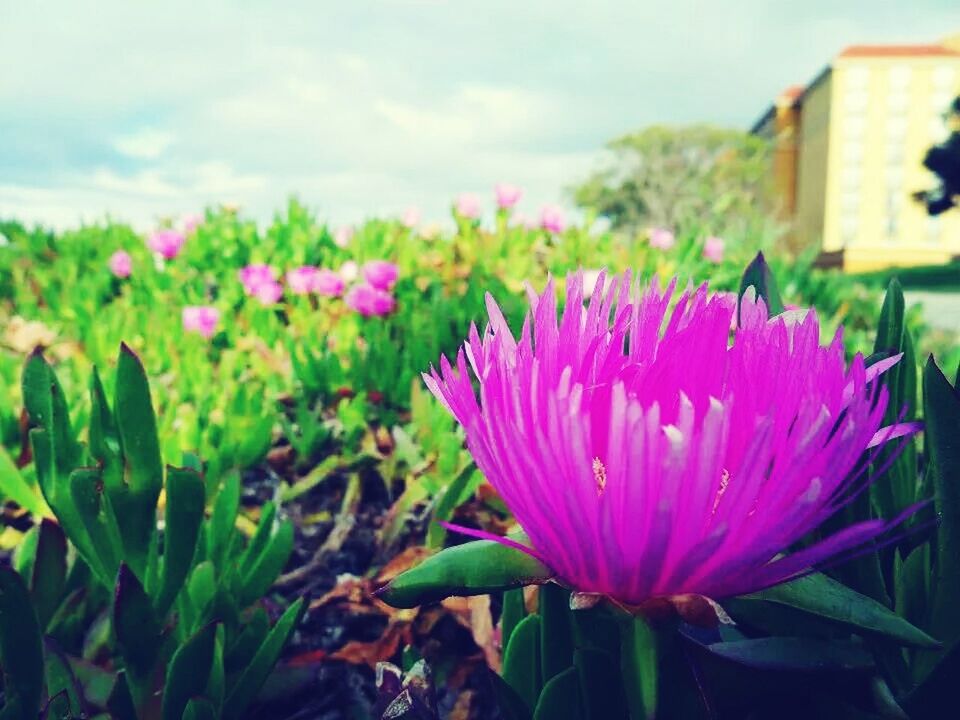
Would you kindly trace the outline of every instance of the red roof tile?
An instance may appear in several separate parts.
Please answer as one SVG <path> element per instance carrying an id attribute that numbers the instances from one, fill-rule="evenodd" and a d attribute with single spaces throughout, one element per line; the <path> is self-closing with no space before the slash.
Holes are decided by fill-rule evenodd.
<path id="1" fill-rule="evenodd" d="M 846 48 L 840 53 L 839 57 L 884 57 L 907 56 L 960 56 L 960 52 L 955 51 L 941 45 L 933 44 L 925 44 L 921 45 L 853 45 Z"/>

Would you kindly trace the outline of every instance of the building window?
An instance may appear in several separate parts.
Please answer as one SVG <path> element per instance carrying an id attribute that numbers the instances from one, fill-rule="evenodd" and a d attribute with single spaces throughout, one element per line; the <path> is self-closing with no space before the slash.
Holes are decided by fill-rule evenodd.
<path id="1" fill-rule="evenodd" d="M 907 92 L 898 90 L 896 91 L 892 91 L 888 96 L 888 106 L 890 111 L 900 115 L 904 115 L 909 107 L 909 101 L 910 97 Z"/>
<path id="2" fill-rule="evenodd" d="M 898 117 L 893 116 L 887 118 L 886 130 L 887 132 L 888 142 L 893 139 L 901 139 L 905 137 L 908 125 L 907 118 L 902 116 Z"/>
<path id="3" fill-rule="evenodd" d="M 847 111 L 853 113 L 861 113 L 865 112 L 869 104 L 869 93 L 865 90 L 853 90 L 846 93 L 844 99 L 844 106 Z"/>
<path id="4" fill-rule="evenodd" d="M 863 116 L 847 115 L 844 120 L 843 125 L 843 134 L 846 139 L 862 139 L 866 126 L 866 120 Z"/>
<path id="5" fill-rule="evenodd" d="M 843 192 L 859 192 L 862 179 L 862 171 L 860 167 L 854 166 L 849 166 L 844 168 L 841 174 L 841 183 Z"/>
<path id="6" fill-rule="evenodd" d="M 888 74 L 889 84 L 891 89 L 896 89 L 905 90 L 909 85 L 911 77 L 911 68 L 907 65 L 895 65 L 889 69 Z"/>
<path id="7" fill-rule="evenodd" d="M 864 154 L 864 144 L 858 138 L 854 140 L 846 142 L 843 147 L 843 159 L 845 165 L 858 164 L 862 162 Z"/>
<path id="8" fill-rule="evenodd" d="M 941 66 L 934 69 L 932 75 L 932 84 L 936 89 L 950 91 L 955 83 L 955 79 L 956 73 L 953 67 L 946 66 Z"/>
<path id="9" fill-rule="evenodd" d="M 858 191 L 842 191 L 840 201 L 841 205 L 841 209 L 844 214 L 855 214 L 859 210 L 860 200 L 860 195 Z"/>
<path id="10" fill-rule="evenodd" d="M 950 133 L 949 128 L 945 120 L 942 116 L 936 116 L 930 119 L 928 131 L 931 140 L 934 144 L 938 144 L 946 140 Z"/>
<path id="11" fill-rule="evenodd" d="M 940 241 L 942 227 L 939 216 L 928 216 L 926 224 L 926 231 L 927 241 L 930 243 L 936 243 Z"/>
<path id="12" fill-rule="evenodd" d="M 870 75 L 870 68 L 863 65 L 856 65 L 848 68 L 846 72 L 846 87 L 852 89 L 865 89 L 869 83 Z"/>
<path id="13" fill-rule="evenodd" d="M 857 213 L 843 213 L 841 216 L 840 228 L 842 241 L 844 245 L 848 245 L 853 244 L 856 240 L 859 227 L 859 218 Z"/>

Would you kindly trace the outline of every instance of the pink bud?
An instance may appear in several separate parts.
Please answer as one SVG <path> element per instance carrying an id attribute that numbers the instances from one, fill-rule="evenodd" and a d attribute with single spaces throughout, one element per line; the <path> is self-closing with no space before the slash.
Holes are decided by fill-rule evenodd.
<path id="1" fill-rule="evenodd" d="M 366 263 L 362 269 L 363 276 L 368 283 L 373 287 L 380 290 L 390 290 L 396 282 L 399 274 L 398 268 L 395 264 L 382 260 L 374 260 Z"/>
<path id="2" fill-rule="evenodd" d="M 158 229 L 150 237 L 148 241 L 149 248 L 154 252 L 160 255 L 167 260 L 174 259 L 180 252 L 185 241 L 185 236 L 177 231 L 172 229 Z"/>
<path id="3" fill-rule="evenodd" d="M 653 228 L 649 230 L 649 243 L 651 247 L 657 248 L 665 251 L 671 249 L 675 244 L 675 238 L 674 234 L 671 230 L 664 228 Z"/>
<path id="4" fill-rule="evenodd" d="M 252 294 L 259 300 L 262 305 L 266 306 L 270 306 L 275 304 L 279 301 L 283 294 L 283 286 L 278 282 L 273 281 L 260 284 Z"/>
<path id="5" fill-rule="evenodd" d="M 542 229 L 554 234 L 559 234 L 563 232 L 565 228 L 565 218 L 563 210 L 559 206 L 553 205 L 547 205 L 542 208 L 541 212 L 540 225 Z"/>
<path id="6" fill-rule="evenodd" d="M 463 193 L 457 197 L 455 204 L 455 210 L 456 214 L 466 219 L 475 219 L 479 218 L 481 211 L 480 202 L 476 195 L 468 193 Z"/>
<path id="7" fill-rule="evenodd" d="M 495 186 L 495 194 L 498 207 L 502 209 L 508 209 L 513 207 L 518 203 L 522 196 L 523 192 L 521 188 L 510 184 L 500 183 Z"/>
<path id="8" fill-rule="evenodd" d="M 108 266 L 113 275 L 118 278 L 125 278 L 129 277 L 132 271 L 132 260 L 130 255 L 126 252 L 122 250 L 118 250 L 111 255 L 108 262 Z"/>
<path id="9" fill-rule="evenodd" d="M 264 285 L 275 284 L 277 279 L 277 272 L 271 267 L 262 263 L 254 263 L 246 266 L 239 271 L 239 278 L 244 287 L 245 293 L 250 296 L 257 295 L 259 288 Z"/>
<path id="10" fill-rule="evenodd" d="M 386 315 L 394 309 L 395 301 L 392 295 L 367 283 L 362 283 L 352 287 L 348 292 L 345 298 L 345 302 L 349 307 L 365 317 Z"/>
<path id="11" fill-rule="evenodd" d="M 317 268 L 312 266 L 303 266 L 291 270 L 286 273 L 286 282 L 292 292 L 297 295 L 306 295 L 314 292 L 314 287 L 316 283 L 316 279 L 319 272 Z"/>
<path id="12" fill-rule="evenodd" d="M 182 313 L 182 324 L 185 331 L 199 334 L 207 339 L 213 336 L 220 319 L 220 314 L 217 308 L 209 306 L 188 306 L 183 308 Z"/>
<path id="13" fill-rule="evenodd" d="M 703 257 L 713 263 L 719 263 L 723 260 L 725 248 L 725 242 L 721 237 L 711 236 L 704 241 Z"/>
<path id="14" fill-rule="evenodd" d="M 339 274 L 332 270 L 326 268 L 318 270 L 314 280 L 313 292 L 325 296 L 334 297 L 342 294 L 345 286 L 344 278 Z"/>

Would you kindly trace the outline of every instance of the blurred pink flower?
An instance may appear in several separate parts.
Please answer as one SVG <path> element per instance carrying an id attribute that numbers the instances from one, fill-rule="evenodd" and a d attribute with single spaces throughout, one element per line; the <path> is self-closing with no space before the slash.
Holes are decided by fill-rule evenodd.
<path id="1" fill-rule="evenodd" d="M 342 294 L 345 286 L 344 278 L 335 271 L 324 268 L 319 269 L 314 279 L 314 285 L 312 291 L 320 295 L 334 297 Z"/>
<path id="2" fill-rule="evenodd" d="M 349 244 L 355 233 L 354 227 L 346 225 L 337 228 L 333 235 L 334 244 L 341 248 L 345 248 Z"/>
<path id="3" fill-rule="evenodd" d="M 181 227 L 182 225 L 184 235 L 189 235 L 195 231 L 204 221 L 204 216 L 194 213 L 192 214 L 188 214 L 182 217 L 181 222 Z"/>
<path id="4" fill-rule="evenodd" d="M 283 295 L 283 286 L 278 282 L 273 281 L 260 284 L 251 295 L 257 298 L 262 305 L 266 306 L 270 306 L 277 303 Z"/>
<path id="5" fill-rule="evenodd" d="M 468 219 L 475 219 L 479 218 L 481 211 L 480 202 L 477 196 L 469 193 L 463 193 L 456 198 L 455 205 L 455 210 L 458 216 Z"/>
<path id="6" fill-rule="evenodd" d="M 603 271 L 598 269 L 586 269 L 582 271 L 583 275 L 583 294 L 584 298 L 591 298 L 593 293 L 597 291 L 597 286 L 600 276 Z M 598 289 L 602 292 L 603 288 L 602 287 Z"/>
<path id="7" fill-rule="evenodd" d="M 725 248 L 725 242 L 721 237 L 711 236 L 704 241 L 703 257 L 713 263 L 719 263 L 723 260 Z"/>
<path id="8" fill-rule="evenodd" d="M 182 324 L 185 331 L 197 333 L 208 339 L 213 336 L 220 319 L 220 314 L 217 308 L 210 306 L 188 306 L 183 308 L 182 313 Z"/>
<path id="9" fill-rule="evenodd" d="M 148 240 L 148 247 L 154 252 L 158 254 L 167 260 L 174 259 L 180 252 L 185 241 L 185 236 L 181 233 L 173 229 L 165 228 L 154 231 Z"/>
<path id="10" fill-rule="evenodd" d="M 373 287 L 380 290 L 390 290 L 396 282 L 399 272 L 397 265 L 387 261 L 381 260 L 374 260 L 366 263 L 362 269 L 362 273 L 365 280 Z"/>
<path id="11" fill-rule="evenodd" d="M 318 268 L 311 266 L 301 266 L 288 271 L 285 276 L 287 284 L 292 292 L 297 295 L 306 295 L 315 292 L 315 288 L 319 271 Z"/>
<path id="12" fill-rule="evenodd" d="M 419 209 L 415 207 L 409 207 L 404 212 L 401 218 L 401 222 L 406 228 L 413 229 L 421 222 L 421 215 Z"/>
<path id="13" fill-rule="evenodd" d="M 559 234 L 563 232 L 565 227 L 565 218 L 563 210 L 559 206 L 553 205 L 546 205 L 541 209 L 540 224 L 541 228 L 553 234 Z"/>
<path id="14" fill-rule="evenodd" d="M 112 274 L 118 278 L 125 278 L 129 277 L 132 271 L 132 260 L 130 255 L 126 252 L 122 250 L 118 250 L 109 257 L 108 266 Z"/>
<path id="15" fill-rule="evenodd" d="M 514 207 L 519 201 L 523 194 L 522 189 L 514 185 L 503 183 L 495 185 L 495 193 L 497 206 L 502 209 L 506 209 Z"/>
<path id="16" fill-rule="evenodd" d="M 675 244 L 675 237 L 673 232 L 669 229 L 657 227 L 649 229 L 649 243 L 651 247 L 657 248 L 665 251 L 671 249 Z"/>
<path id="17" fill-rule="evenodd" d="M 345 282 L 349 283 L 356 279 L 359 275 L 359 267 L 355 261 L 349 260 L 343 263 L 340 268 L 339 273 Z"/>
<path id="18" fill-rule="evenodd" d="M 395 300 L 392 295 L 367 283 L 361 283 L 352 287 L 345 296 L 345 303 L 352 309 L 366 317 L 386 315 L 395 308 Z"/>
<path id="19" fill-rule="evenodd" d="M 246 294 L 252 296 L 257 294 L 260 286 L 276 283 L 277 277 L 276 271 L 268 265 L 261 263 L 254 263 L 246 266 L 239 271 L 239 278 L 244 288 Z"/>

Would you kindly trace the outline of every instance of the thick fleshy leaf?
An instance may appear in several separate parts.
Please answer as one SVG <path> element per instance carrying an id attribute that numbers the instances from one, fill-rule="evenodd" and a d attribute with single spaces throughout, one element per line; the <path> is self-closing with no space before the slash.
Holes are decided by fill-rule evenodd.
<path id="1" fill-rule="evenodd" d="M 536 706 L 542 685 L 541 674 L 541 618 L 537 615 L 530 615 L 523 619 L 516 627 L 504 651 L 503 668 L 503 678 L 514 690 L 532 712 Z"/>
<path id="2" fill-rule="evenodd" d="M 766 637 L 708 644 L 697 643 L 711 654 L 737 664 L 756 669 L 811 673 L 816 672 L 828 673 L 845 672 L 871 672 L 874 668 L 874 658 L 862 645 L 851 642 L 800 637 Z"/>
<path id="3" fill-rule="evenodd" d="M 240 585 L 237 595 L 238 604 L 242 607 L 250 605 L 266 593 L 282 571 L 292 553 L 295 535 L 292 523 L 277 519 L 272 516 L 261 520 L 260 526 L 251 543 L 252 552 L 246 554 L 238 565 L 241 574 Z M 265 528 L 266 532 L 261 534 L 261 528 Z"/>
<path id="4" fill-rule="evenodd" d="M 490 678 L 499 709 L 504 720 L 532 720 L 532 713 L 527 704 L 513 688 L 499 675 L 491 671 Z"/>
<path id="5" fill-rule="evenodd" d="M 65 697 L 66 705 L 71 717 L 82 718 L 86 710 L 82 689 L 74 674 L 66 657 L 55 643 L 48 639 L 44 641 L 45 665 L 45 677 L 47 694 L 51 697 L 62 693 Z"/>
<path id="6" fill-rule="evenodd" d="M 527 615 L 526 610 L 524 594 L 522 588 L 511 590 L 503 592 L 503 607 L 501 615 L 501 638 L 502 646 L 506 647 L 514 630 L 519 622 Z"/>
<path id="7" fill-rule="evenodd" d="M 771 270 L 766 261 L 762 252 L 758 252 L 757 256 L 747 267 L 742 278 L 739 293 L 741 300 L 748 288 L 753 287 L 758 297 L 763 299 L 767 307 L 769 316 L 777 315 L 783 312 L 785 308 L 777 287 L 776 281 Z"/>
<path id="8" fill-rule="evenodd" d="M 30 720 L 37 717 L 44 685 L 44 666 L 40 628 L 27 587 L 20 575 L 8 567 L 0 566 L 0 663 L 3 673 L 4 703 L 3 720 Z"/>
<path id="9" fill-rule="evenodd" d="M 445 521 L 449 520 L 457 506 L 464 500 L 461 496 L 469 484 L 471 479 L 477 471 L 475 463 L 470 462 L 446 487 L 436 503 L 433 515 L 433 521 L 428 529 L 427 544 L 429 548 L 439 548 L 443 546 L 446 535 L 446 529 L 437 521 Z"/>
<path id="10" fill-rule="evenodd" d="M 577 671 L 572 667 L 552 679 L 545 685 L 539 697 L 533 716 L 534 720 L 585 720 L 582 710 L 582 693 Z"/>
<path id="11" fill-rule="evenodd" d="M 118 359 L 116 387 L 115 416 L 124 459 L 126 491 L 122 501 L 112 498 L 117 514 L 126 550 L 127 561 L 135 571 L 141 574 L 145 572 L 151 539 L 156 531 L 156 507 L 163 483 L 163 471 L 155 416 L 148 382 L 142 364 L 129 347 L 122 343 Z"/>
<path id="12" fill-rule="evenodd" d="M 577 671 L 581 687 L 584 714 L 588 720 L 626 720 L 628 716 L 627 704 L 621 679 L 621 675 L 618 671 L 618 660 L 606 652 L 590 648 L 582 648 L 574 652 L 574 665 Z"/>
<path id="13" fill-rule="evenodd" d="M 541 620 L 541 680 L 544 684 L 571 666 L 573 659 L 574 645 L 570 614 L 570 592 L 555 583 L 547 583 L 539 587 L 539 613 Z"/>
<path id="14" fill-rule="evenodd" d="M 110 587 L 125 556 L 124 545 L 118 525 L 118 518 L 105 491 L 102 471 L 98 468 L 79 468 L 71 473 L 69 480 L 73 503 L 90 543 L 93 555 L 84 558 L 106 587 Z"/>
<path id="15" fill-rule="evenodd" d="M 901 703 L 911 719 L 922 720 L 945 717 L 942 709 L 956 706 L 957 680 L 960 676 L 960 643 L 942 657 L 933 670 Z"/>
<path id="16" fill-rule="evenodd" d="M 39 526 L 37 545 L 31 572 L 30 591 L 41 628 L 45 628 L 60 603 L 64 588 L 67 570 L 67 545 L 65 536 L 60 526 L 49 520 L 44 519 Z"/>
<path id="17" fill-rule="evenodd" d="M 217 625 L 211 624 L 201 629 L 177 649 L 168 665 L 162 703 L 162 720 L 180 720 L 191 698 L 201 695 L 206 688 L 213 661 Z"/>
<path id="18" fill-rule="evenodd" d="M 817 573 L 740 598 L 737 608 L 749 615 L 750 603 L 763 602 L 784 605 L 844 625 L 856 633 L 887 637 L 904 645 L 921 648 L 934 649 L 940 646 L 937 641 L 882 604 L 871 598 L 860 594 L 823 574 Z"/>
<path id="19" fill-rule="evenodd" d="M 236 517 L 239 509 L 241 490 L 240 476 L 238 472 L 229 472 L 224 479 L 214 502 L 212 515 L 207 528 L 206 538 L 207 544 L 207 555 L 217 568 L 222 566 L 236 535 L 235 530 Z"/>
<path id="20" fill-rule="evenodd" d="M 39 516 L 49 515 L 50 511 L 41 495 L 32 487 L 27 482 L 4 447 L 0 446 L 0 498 L 5 498 L 13 501 L 34 515 Z"/>
<path id="21" fill-rule="evenodd" d="M 151 675 L 158 658 L 162 641 L 160 621 L 157 616 L 152 603 L 136 576 L 128 566 L 121 565 L 118 573 L 113 610 L 113 622 L 118 648 L 128 674 L 128 682 L 135 697 L 144 683 Z"/>
<path id="22" fill-rule="evenodd" d="M 522 551 L 491 540 L 469 542 L 443 550 L 397 577 L 381 589 L 378 594 L 386 603 L 399 608 L 411 608 L 425 603 L 438 601 L 451 595 L 464 596 L 483 594 L 547 582 L 552 576 L 552 572 L 536 559 Z"/>
<path id="23" fill-rule="evenodd" d="M 182 720 L 216 720 L 218 716 L 215 705 L 209 699 L 203 698 L 192 698 L 187 705 L 182 715 Z"/>
<path id="24" fill-rule="evenodd" d="M 110 712 L 111 716 L 117 720 L 138 720 L 136 708 L 127 677 L 126 671 L 121 671 L 117 676 L 116 680 L 107 702 L 107 707 Z"/>
<path id="25" fill-rule="evenodd" d="M 164 547 L 160 591 L 155 603 L 159 617 L 163 617 L 183 586 L 195 555 L 200 529 L 204 514 L 205 492 L 203 479 L 191 469 L 167 467 Z"/>
<path id="26" fill-rule="evenodd" d="M 655 717 L 657 705 L 658 672 L 656 638 L 646 621 L 641 616 L 623 620 L 621 627 L 621 659 L 620 668 L 622 675 L 624 689 L 631 717 L 635 720 L 648 720 Z"/>
<path id="27" fill-rule="evenodd" d="M 950 648 L 960 641 L 960 518 L 960 395 L 930 357 L 924 370 L 925 449 L 929 457 L 929 468 L 932 478 L 935 508 L 938 517 L 936 562 L 932 586 L 933 594 L 931 613 L 930 632 Z M 929 668 L 931 660 L 925 660 L 925 667 Z"/>
<path id="28" fill-rule="evenodd" d="M 244 710 L 254 699 L 279 658 L 282 651 L 302 618 L 306 605 L 304 598 L 300 598 L 287 609 L 274 626 L 250 662 L 243 670 L 227 693 L 223 708 L 223 716 L 228 719 L 241 717 Z"/>

